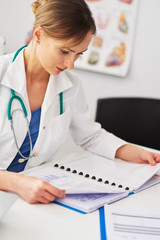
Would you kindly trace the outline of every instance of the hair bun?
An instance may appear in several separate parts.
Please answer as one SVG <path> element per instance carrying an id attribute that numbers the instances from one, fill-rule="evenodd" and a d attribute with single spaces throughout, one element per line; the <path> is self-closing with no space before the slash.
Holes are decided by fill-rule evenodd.
<path id="1" fill-rule="evenodd" d="M 36 14 L 37 10 L 47 2 L 49 0 L 37 0 L 31 4 L 33 13 Z"/>

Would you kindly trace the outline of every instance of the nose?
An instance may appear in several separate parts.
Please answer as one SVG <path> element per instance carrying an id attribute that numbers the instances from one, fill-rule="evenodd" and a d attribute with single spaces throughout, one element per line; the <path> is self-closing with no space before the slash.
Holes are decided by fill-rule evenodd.
<path id="1" fill-rule="evenodd" d="M 75 59 L 72 57 L 68 58 L 65 60 L 65 66 L 69 69 L 73 69 L 74 67 L 74 65 Z"/>

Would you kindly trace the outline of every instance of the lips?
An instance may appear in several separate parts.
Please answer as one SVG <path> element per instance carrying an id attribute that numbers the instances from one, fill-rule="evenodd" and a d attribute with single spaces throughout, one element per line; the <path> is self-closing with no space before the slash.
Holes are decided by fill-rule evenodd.
<path id="1" fill-rule="evenodd" d="M 64 69 L 57 67 L 56 68 L 61 72 L 65 70 L 66 69 Z"/>

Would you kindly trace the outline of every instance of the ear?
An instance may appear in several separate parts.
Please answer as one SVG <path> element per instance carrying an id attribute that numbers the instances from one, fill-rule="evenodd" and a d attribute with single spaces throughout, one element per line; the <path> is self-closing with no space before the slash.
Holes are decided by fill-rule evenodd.
<path id="1" fill-rule="evenodd" d="M 43 33 L 43 28 L 40 26 L 36 26 L 33 33 L 34 40 L 38 43 L 40 43 Z"/>

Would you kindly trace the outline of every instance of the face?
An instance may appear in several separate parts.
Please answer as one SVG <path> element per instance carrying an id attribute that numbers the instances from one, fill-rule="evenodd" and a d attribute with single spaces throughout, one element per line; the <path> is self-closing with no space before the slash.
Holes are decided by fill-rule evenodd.
<path id="1" fill-rule="evenodd" d="M 42 32 L 40 36 L 40 39 L 38 43 L 37 42 L 36 54 L 41 65 L 48 73 L 53 75 L 57 75 L 66 69 L 71 69 L 74 67 L 74 63 L 78 58 L 81 55 L 86 51 L 90 42 L 92 38 L 92 32 L 88 32 L 86 36 L 83 41 L 79 44 L 75 46 L 73 46 L 73 39 L 72 39 L 65 41 L 58 41 L 54 39 L 49 37 L 43 32 Z"/>

